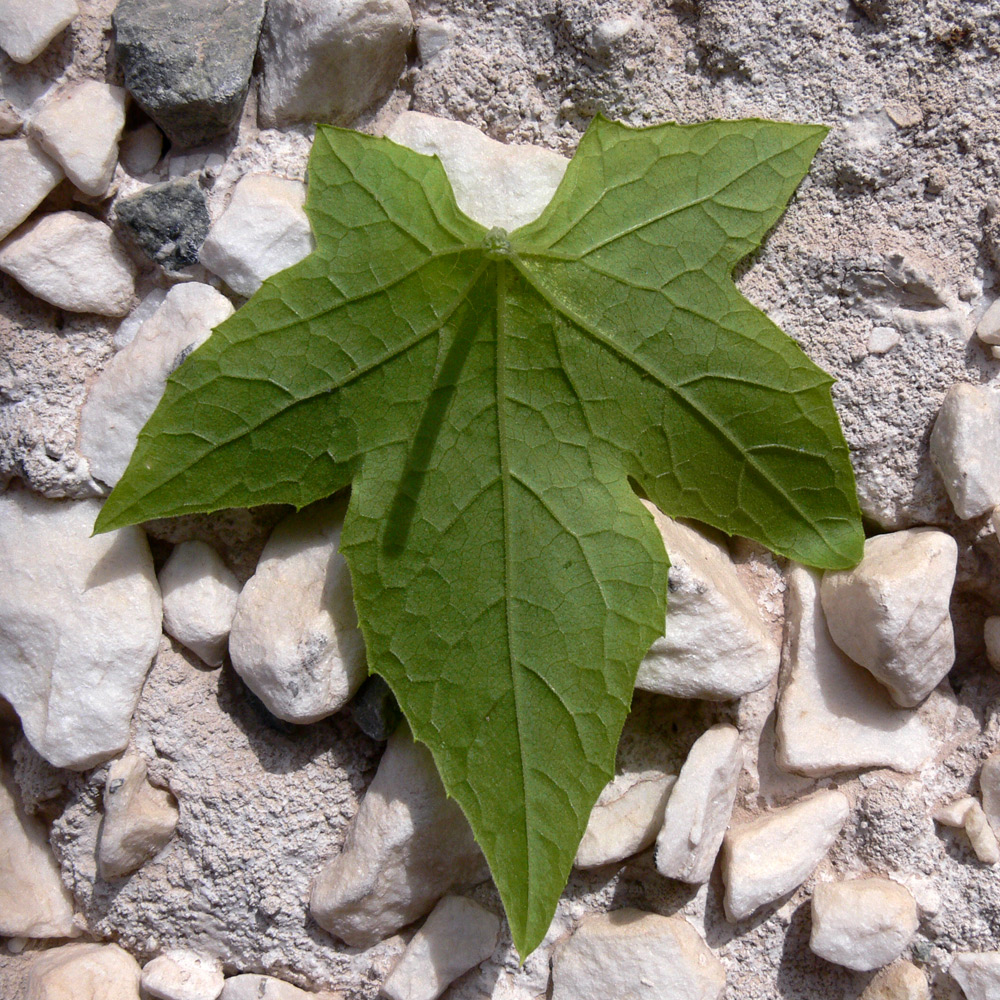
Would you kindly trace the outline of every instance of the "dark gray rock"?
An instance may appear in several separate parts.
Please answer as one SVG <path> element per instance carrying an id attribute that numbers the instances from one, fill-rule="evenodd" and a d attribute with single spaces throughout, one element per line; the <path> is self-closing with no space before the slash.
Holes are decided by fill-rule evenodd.
<path id="1" fill-rule="evenodd" d="M 388 740 L 402 720 L 402 713 L 396 700 L 386 681 L 380 675 L 371 675 L 362 685 L 349 706 L 353 720 L 366 735 L 373 739 L 381 741 Z"/>
<path id="2" fill-rule="evenodd" d="M 246 96 L 264 10 L 263 0 L 122 0 L 113 14 L 118 60 L 123 67 L 127 90 L 178 147 L 202 144 L 230 130 L 237 122 Z"/>
<path id="3" fill-rule="evenodd" d="M 210 219 L 202 190 L 196 182 L 188 177 L 152 185 L 131 197 L 119 199 L 115 205 L 117 217 L 135 243 L 153 260 L 168 270 L 175 271 L 196 263 L 210 225 Z"/>

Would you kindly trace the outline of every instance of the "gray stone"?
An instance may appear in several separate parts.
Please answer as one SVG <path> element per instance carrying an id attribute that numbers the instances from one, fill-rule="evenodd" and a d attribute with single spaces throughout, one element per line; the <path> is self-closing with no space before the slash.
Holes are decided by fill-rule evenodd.
<path id="1" fill-rule="evenodd" d="M 265 4 L 263 0 L 186 0 L 181 5 L 170 0 L 120 0 L 113 14 L 117 55 L 124 71 L 127 90 L 177 146 L 197 146 L 229 131 L 237 122 L 246 96 Z"/>
<path id="2" fill-rule="evenodd" d="M 151 185 L 134 195 L 116 200 L 114 207 L 118 219 L 138 246 L 154 261 L 169 271 L 175 271 L 197 263 L 200 251 L 210 227 L 210 220 L 203 193 L 198 183 L 188 177 Z"/>
<path id="3" fill-rule="evenodd" d="M 402 713 L 395 697 L 385 680 L 380 675 L 371 675 L 362 684 L 350 704 L 350 711 L 353 720 L 366 735 L 375 740 L 387 741 L 402 720 Z"/>

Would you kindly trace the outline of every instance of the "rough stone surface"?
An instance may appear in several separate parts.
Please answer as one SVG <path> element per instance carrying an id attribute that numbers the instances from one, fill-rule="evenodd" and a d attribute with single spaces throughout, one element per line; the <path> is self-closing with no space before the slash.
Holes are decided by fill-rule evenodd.
<path id="1" fill-rule="evenodd" d="M 224 986 L 224 979 L 221 964 L 218 960 L 181 949 L 174 949 L 166 952 L 145 965 L 142 970 L 141 984 L 143 991 L 156 1000 L 217 1000 Z"/>
<path id="2" fill-rule="evenodd" d="M 128 739 L 130 720 L 160 635 L 162 608 L 148 546 L 141 528 L 132 527 L 96 536 L 90 536 L 100 505 L 95 501 L 48 501 L 19 488 L 0 494 L 0 694 L 15 707 L 32 746 L 55 767 L 89 768 L 122 750 Z"/>
<path id="3" fill-rule="evenodd" d="M 695 929 L 682 918 L 661 916 L 632 909 L 622 909 L 606 914 L 585 917 L 569 939 L 556 950 L 553 965 L 551 1000 L 602 1000 L 609 997 L 638 998 L 644 995 L 670 998 L 674 1000 L 721 1000 L 726 990 L 726 972 Z"/>
<path id="4" fill-rule="evenodd" d="M 158 575 L 164 610 L 164 630 L 197 655 L 209 666 L 219 666 L 223 661 L 240 590 L 236 577 L 213 548 L 205 543 L 194 540 L 177 545 Z"/>
<path id="5" fill-rule="evenodd" d="M 988 663 L 995 670 L 1000 671 L 1000 616 L 991 616 L 984 622 L 984 641 Z"/>
<path id="6" fill-rule="evenodd" d="M 114 205 L 117 218 L 137 245 L 148 257 L 168 271 L 177 271 L 196 263 L 202 245 L 209 230 L 210 220 L 203 193 L 197 182 L 189 178 L 180 178 L 150 185 L 137 193 L 116 200 Z"/>
<path id="7" fill-rule="evenodd" d="M 237 672 L 274 715 L 289 722 L 308 723 L 325 717 L 345 706 L 367 675 L 364 641 L 357 623 L 349 570 L 338 548 L 347 501 L 317 504 L 283 521 L 275 530 L 262 553 L 255 573 L 239 595 L 229 643 L 230 656 Z"/>
<path id="8" fill-rule="evenodd" d="M 405 66 L 406 50 L 413 29 L 409 6 L 402 0 L 338 0 L 332 3 L 321 0 L 269 0 L 259 47 L 264 70 L 260 91 L 260 120 L 267 127 L 301 121 L 320 121 L 343 125 L 386 95 L 394 87 Z"/>
<path id="9" fill-rule="evenodd" d="M 926 976 L 919 968 L 907 961 L 900 961 L 892 964 L 881 971 L 873 978 L 862 994 L 860 1000 L 930 1000 L 930 992 Z"/>
<path id="10" fill-rule="evenodd" d="M 73 943 L 43 952 L 32 959 L 29 973 L 27 1000 L 139 1000 L 140 968 L 128 952 L 115 944 Z"/>
<path id="11" fill-rule="evenodd" d="M 129 875 L 158 853 L 170 840 L 177 826 L 179 813 L 176 802 L 168 791 L 151 785 L 147 780 L 147 763 L 137 754 L 128 754 L 113 762 L 109 769 L 103 797 L 104 815 L 99 837 L 98 854 L 99 868 L 102 878 L 109 880 Z"/>
<path id="12" fill-rule="evenodd" d="M 454 980 L 489 957 L 499 942 L 500 920 L 496 915 L 470 899 L 457 896 L 446 896 L 439 902 L 409 943 L 405 952 L 382 987 L 382 992 L 391 1000 L 436 1000 Z"/>
<path id="13" fill-rule="evenodd" d="M 302 183 L 265 174 L 250 174 L 237 184 L 227 207 L 210 229 L 200 252 L 201 263 L 224 280 L 233 291 L 242 296 L 250 296 L 259 288 L 264 279 L 298 262 L 312 251 L 314 243 L 308 219 L 303 209 L 306 190 Z"/>
<path id="14" fill-rule="evenodd" d="M 0 249 L 0 269 L 11 275 L 27 290 L 50 304 L 70 311 L 118 317 L 126 315 L 133 303 L 135 268 L 108 226 L 83 212 L 65 211 L 43 216 L 10 237 Z"/>
<path id="15" fill-rule="evenodd" d="M 708 881 L 729 822 L 737 791 L 737 783 L 743 763 L 743 754 L 738 731 L 734 726 L 716 725 L 701 736 L 691 749 L 667 801 L 663 826 L 656 839 L 656 868 L 662 875 L 695 884 Z"/>
<path id="16" fill-rule="evenodd" d="M 849 805 L 846 796 L 837 791 L 823 790 L 791 805 L 764 815 L 749 823 L 730 829 L 723 842 L 722 869 L 726 887 L 724 900 L 727 917 L 732 921 L 743 920 L 763 906 L 780 898 L 801 884 L 815 868 L 833 844 L 848 817 Z"/>
<path id="17" fill-rule="evenodd" d="M 919 923 L 917 906 L 912 895 L 904 886 L 886 878 L 865 878 L 845 881 L 818 883 L 813 890 L 811 909 L 812 923 L 810 946 L 814 953 L 830 961 L 858 971 L 870 971 L 886 965 L 899 957 L 911 942 Z"/>
<path id="18" fill-rule="evenodd" d="M 315 994 L 307 993 L 291 984 L 274 978 L 255 974 L 241 974 L 226 979 L 219 1000 L 306 1000 Z"/>
<path id="19" fill-rule="evenodd" d="M 656 771 L 619 774 L 603 789 L 592 810 L 574 862 L 576 868 L 591 868 L 624 860 L 652 845 L 663 824 L 664 811 L 677 777 Z"/>
<path id="20" fill-rule="evenodd" d="M 125 90 L 94 80 L 83 80 L 68 84 L 49 96 L 30 120 L 30 132 L 49 155 L 61 166 L 72 183 L 85 194 L 98 197 L 107 193 L 118 157 L 118 145 L 125 119 Z"/>
<path id="21" fill-rule="evenodd" d="M 830 634 L 840 648 L 887 686 L 896 702 L 906 707 L 917 706 L 949 671 L 955 660 L 954 634 L 950 613 L 950 601 L 955 575 L 959 546 L 949 534 L 932 528 L 915 528 L 866 539 L 862 562 L 852 570 L 824 573 L 820 591 L 821 601 Z"/>
<path id="22" fill-rule="evenodd" d="M 428 749 L 413 740 L 407 727 L 401 726 L 389 741 L 376 774 L 351 825 L 341 853 L 326 864 L 313 887 L 309 913 L 323 928 L 353 947 L 370 947 L 424 914 L 450 889 L 477 884 L 487 877 L 488 870 L 465 817 L 455 801 L 447 798 Z"/>
<path id="23" fill-rule="evenodd" d="M 0 47 L 17 63 L 28 63 L 38 57 L 55 37 L 78 15 L 79 11 L 76 0 L 5 0 L 0 10 Z"/>
<path id="24" fill-rule="evenodd" d="M 1000 951 L 962 954 L 956 955 L 950 967 L 950 974 L 960 985 L 967 1000 L 998 1000 L 1000 996 Z"/>
<path id="25" fill-rule="evenodd" d="M 128 464 L 140 430 L 162 397 L 167 378 L 191 352 L 208 338 L 212 328 L 232 314 L 233 308 L 226 298 L 210 286 L 192 282 L 175 286 L 130 342 L 110 360 L 91 388 L 81 414 L 79 449 L 89 460 L 93 475 L 109 485 L 117 483 Z"/>
<path id="26" fill-rule="evenodd" d="M 62 169 L 45 154 L 34 141 L 26 138 L 14 138 L 0 141 L 0 241 L 26 219 L 63 177 Z"/>
<path id="27" fill-rule="evenodd" d="M 264 0 L 188 0 L 180 5 L 169 0 L 120 0 L 113 13 L 117 56 L 124 70 L 126 89 L 177 146 L 195 146 L 228 132 L 237 122 L 246 96 L 264 8 Z"/>

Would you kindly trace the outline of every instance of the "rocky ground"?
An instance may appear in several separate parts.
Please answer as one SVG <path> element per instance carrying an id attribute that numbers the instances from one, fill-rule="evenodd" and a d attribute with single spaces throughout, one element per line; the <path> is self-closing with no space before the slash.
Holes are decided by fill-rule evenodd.
<path id="1" fill-rule="evenodd" d="M 1000 101 L 1000 13 L 995 0 L 446 0 L 236 0 L 0 0 L 0 483 L 0 936 L 0 995 L 45 1000 L 239 1000 L 312 996 L 401 1000 L 582 1000 L 587 997 L 985 999 L 1000 995 L 1000 719 Z M 643 662 L 613 781 L 599 799 L 548 937 L 521 967 L 469 827 L 366 667 L 339 540 L 344 501 L 193 517 L 89 537 L 101 498 L 118 479 L 170 372 L 270 275 L 301 259 L 314 245 L 302 207 L 313 120 L 342 123 L 441 156 L 462 208 L 475 218 L 531 217 L 547 202 L 589 120 L 598 112 L 634 125 L 756 116 L 831 126 L 810 173 L 764 247 L 738 270 L 738 286 L 831 374 L 870 536 L 859 568 L 823 577 L 775 558 L 755 544 L 656 516 L 673 563 L 666 632 Z"/>

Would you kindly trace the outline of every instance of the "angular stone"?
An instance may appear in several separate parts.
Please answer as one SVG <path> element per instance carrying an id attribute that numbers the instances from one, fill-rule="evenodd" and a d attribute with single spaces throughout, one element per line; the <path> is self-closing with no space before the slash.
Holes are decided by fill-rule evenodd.
<path id="1" fill-rule="evenodd" d="M 647 848 L 654 842 L 663 822 L 664 810 L 677 777 L 656 771 L 619 774 L 603 789 L 592 810 L 574 862 L 575 867 L 583 869 L 621 861 Z"/>
<path id="2" fill-rule="evenodd" d="M 609 913 L 585 916 L 573 934 L 555 950 L 553 959 L 551 1000 L 601 1000 L 654 997 L 672 1000 L 721 1000 L 726 990 L 726 971 L 693 926 L 681 917 L 667 917 L 631 909 L 621 909 Z"/>
<path id="3" fill-rule="evenodd" d="M 870 971 L 886 965 L 899 957 L 909 944 L 919 925 L 917 906 L 911 893 L 903 886 L 886 878 L 863 878 L 845 881 L 821 883 L 815 886 L 811 899 L 812 927 L 809 947 L 817 955 L 831 962 L 858 971 Z"/>
<path id="4" fill-rule="evenodd" d="M 416 743 L 404 723 L 389 740 L 376 774 L 351 824 L 342 852 L 328 862 L 318 876 L 311 893 L 310 912 L 319 925 L 352 947 L 370 947 L 428 912 L 441 897 L 453 889 L 476 884 L 488 878 L 487 866 L 466 819 L 455 801 L 447 797 L 429 750 L 422 744 Z"/>
<path id="5" fill-rule="evenodd" d="M 392 735 L 402 719 L 402 714 L 395 696 L 384 679 L 376 674 L 372 674 L 362 684 L 350 704 L 351 717 L 357 726 L 370 738 L 379 741 L 385 741 Z"/>
<path id="6" fill-rule="evenodd" d="M 164 630 L 197 655 L 209 666 L 219 666 L 223 661 L 240 590 L 236 577 L 212 548 L 201 541 L 185 541 L 176 546 L 158 575 L 164 610 Z"/>
<path id="7" fill-rule="evenodd" d="M 271 713 L 287 722 L 312 723 L 345 706 L 368 674 L 364 643 L 357 621 L 349 570 L 338 546 L 347 501 L 316 504 L 284 520 L 276 527 L 262 553 L 255 572 L 239 596 L 228 647 L 234 668 Z"/>
<path id="8" fill-rule="evenodd" d="M 54 38 L 69 25 L 79 12 L 76 0 L 5 0 L 0 6 L 0 47 L 17 63 L 28 63 L 40 55 Z"/>
<path id="9" fill-rule="evenodd" d="M 961 987 L 967 1000 L 1000 1000 L 1000 950 L 990 952 L 966 953 L 955 955 L 948 971 Z"/>
<path id="10" fill-rule="evenodd" d="M 440 901 L 408 944 L 405 952 L 381 988 L 382 994 L 392 1000 L 436 1000 L 454 980 L 485 960 L 492 954 L 499 940 L 500 922 L 497 916 L 472 900 L 457 896 L 447 896 Z"/>
<path id="11" fill-rule="evenodd" d="M 63 178 L 63 170 L 47 156 L 34 141 L 26 138 L 14 138 L 0 141 L 0 241 L 22 223 Z"/>
<path id="12" fill-rule="evenodd" d="M 824 573 L 820 591 L 822 604 L 830 634 L 841 649 L 888 687 L 895 701 L 906 708 L 918 705 L 950 670 L 955 660 L 954 634 L 950 614 L 950 600 L 956 572 L 958 547 L 951 535 L 933 528 L 915 528 L 867 538 L 861 563 L 852 570 Z"/>
<path id="13" fill-rule="evenodd" d="M 32 116 L 29 130 L 45 151 L 61 166 L 72 183 L 85 194 L 97 197 L 104 195 L 110 185 L 118 155 L 118 146 L 125 119 L 125 90 L 94 80 L 82 80 L 67 84 L 45 99 L 39 111 Z"/>
<path id="14" fill-rule="evenodd" d="M 134 266 L 108 226 L 88 214 L 74 211 L 64 211 L 43 216 L 14 235 L 0 249 L 0 269 L 14 277 L 24 288 L 44 301 L 68 311 L 119 317 L 126 315 L 133 303 L 135 274 Z"/>
<path id="15" fill-rule="evenodd" d="M 112 357 L 91 388 L 81 412 L 79 451 L 89 459 L 92 475 L 112 487 L 125 471 L 141 429 L 162 397 L 167 378 L 193 350 L 207 339 L 213 328 L 231 315 L 234 309 L 227 299 L 208 285 L 191 282 L 174 286 L 154 313 L 141 327 L 130 343 Z"/>
<path id="16" fill-rule="evenodd" d="M 980 340 L 986 345 L 1000 345 L 1000 299 L 996 299 L 979 320 L 975 331 Z"/>
<path id="17" fill-rule="evenodd" d="M 885 689 L 868 672 L 851 661 L 831 639 L 820 603 L 818 577 L 811 571 L 796 565 L 788 574 L 787 616 L 788 622 L 784 655 L 785 663 L 777 712 L 777 763 L 786 770 L 813 776 L 822 776 L 859 768 L 885 766 L 907 773 L 914 772 L 934 756 L 936 748 L 932 732 L 921 717 L 933 707 L 930 701 L 920 713 L 895 706 Z"/>
<path id="18" fill-rule="evenodd" d="M 664 636 L 654 642 L 640 665 L 635 687 L 677 697 L 723 700 L 739 697 L 767 685 L 780 668 L 780 653 L 764 623 L 756 603 L 737 576 L 735 567 L 725 548 L 686 525 L 668 518 L 647 502 L 670 558 L 669 595 Z"/>
<path id="19" fill-rule="evenodd" d="M 990 825 L 986 812 L 977 800 L 971 796 L 964 796 L 934 811 L 934 819 L 943 825 L 964 829 L 978 860 L 985 864 L 994 865 L 1000 862 L 1000 844 Z"/>
<path id="20" fill-rule="evenodd" d="M 269 976 L 250 974 L 241 974 L 226 979 L 219 1000 L 307 1000 L 316 995 L 300 989 L 291 984 Z"/>
<path id="21" fill-rule="evenodd" d="M 221 962 L 217 959 L 200 955 L 183 949 L 174 949 L 156 957 L 143 967 L 141 981 L 142 990 L 155 1000 L 217 1000 L 224 986 L 224 979 Z"/>
<path id="22" fill-rule="evenodd" d="M 57 767 L 87 769 L 113 756 L 127 745 L 130 719 L 161 634 L 161 602 L 148 545 L 141 528 L 131 527 L 91 537 L 99 501 L 52 501 L 13 487 L 0 496 L 0 694 L 16 708 L 28 740 L 41 756 Z"/>
<path id="23" fill-rule="evenodd" d="M 119 0 L 113 18 L 118 59 L 124 70 L 126 89 L 178 147 L 199 145 L 227 132 L 237 124 L 246 96 L 264 10 L 264 0 L 187 0 L 180 4 L 167 0 Z"/>
<path id="24" fill-rule="evenodd" d="M 413 28 L 409 5 L 402 0 L 269 0 L 260 43 L 263 77 L 259 94 L 259 118 L 265 128 L 302 121 L 345 124 L 393 90 L 405 67 L 407 49 Z"/>
<path id="25" fill-rule="evenodd" d="M 104 792 L 104 812 L 99 841 L 98 858 L 101 877 L 107 880 L 131 874 L 153 857 L 168 843 L 176 828 L 179 814 L 175 800 L 168 791 L 153 786 L 146 780 L 147 768 L 145 761 L 137 755 L 129 754 L 113 762 L 109 770 Z"/>
<path id="26" fill-rule="evenodd" d="M 266 278 L 298 262 L 313 250 L 314 244 L 309 222 L 303 208 L 306 190 L 303 183 L 265 174 L 250 174 L 237 184 L 227 208 L 210 229 L 200 253 L 200 263 L 224 280 L 233 291 L 242 296 L 251 296 Z"/>
<path id="27" fill-rule="evenodd" d="M 73 943 L 42 952 L 32 959 L 28 979 L 28 1000 L 140 1000 L 140 967 L 126 951 L 114 944 Z"/>
<path id="28" fill-rule="evenodd" d="M 169 271 L 176 271 L 197 263 L 199 253 L 210 226 L 210 220 L 203 193 L 198 184 L 190 178 L 180 178 L 151 185 L 134 195 L 118 199 L 114 204 L 118 220 L 123 224 L 138 246 L 154 261 Z"/>
<path id="29" fill-rule="evenodd" d="M 930 440 L 930 456 L 959 517 L 969 519 L 981 516 L 1000 504 L 1000 395 L 983 386 L 959 382 L 948 389 L 934 424 Z"/>
<path id="30" fill-rule="evenodd" d="M 930 1000 L 930 992 L 927 980 L 923 972 L 909 961 L 899 961 L 882 970 L 871 981 L 862 994 L 860 1000 Z"/>
<path id="31" fill-rule="evenodd" d="M 563 156 L 534 145 L 504 144 L 491 139 L 470 125 L 417 112 L 404 112 L 395 119 L 385 134 L 388 138 L 417 152 L 439 157 L 450 181 L 459 208 L 471 218 L 488 228 L 499 226 L 511 231 L 538 217 L 551 199 L 563 176 L 569 161 Z"/>
<path id="32" fill-rule="evenodd" d="M 730 830 L 723 841 L 722 870 L 726 886 L 724 903 L 727 919 L 734 922 L 745 919 L 761 907 L 791 892 L 805 881 L 833 844 L 849 815 L 849 802 L 840 791 L 821 790 L 791 805 L 767 813 L 755 820 Z"/>
<path id="33" fill-rule="evenodd" d="M 61 880 L 59 867 L 52 853 L 45 828 L 38 820 L 25 813 L 6 767 L 0 766 L 0 935 L 10 937 L 43 938 L 75 937 L 81 932 L 74 924 L 74 909 L 72 897 Z"/>
<path id="34" fill-rule="evenodd" d="M 708 882 L 732 813 L 743 756 L 738 731 L 731 725 L 715 725 L 704 733 L 693 745 L 667 801 L 663 826 L 656 839 L 656 866 L 661 875 L 694 884 Z"/>

